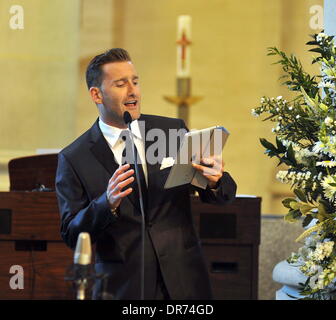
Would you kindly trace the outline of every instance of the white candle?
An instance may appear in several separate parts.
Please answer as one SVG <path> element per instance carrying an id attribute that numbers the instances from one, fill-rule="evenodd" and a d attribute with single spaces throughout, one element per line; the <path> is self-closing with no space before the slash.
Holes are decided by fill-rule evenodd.
<path id="1" fill-rule="evenodd" d="M 191 16 L 183 15 L 178 17 L 177 40 L 177 78 L 185 78 L 190 76 L 190 55 L 191 33 Z"/>

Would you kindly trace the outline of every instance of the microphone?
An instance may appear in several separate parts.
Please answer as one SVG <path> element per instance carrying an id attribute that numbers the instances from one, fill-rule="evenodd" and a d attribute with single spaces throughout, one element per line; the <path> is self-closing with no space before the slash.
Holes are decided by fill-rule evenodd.
<path id="1" fill-rule="evenodd" d="M 128 111 L 125 111 L 123 115 L 123 118 L 126 125 L 128 125 L 133 121 L 132 118 L 132 117 Z"/>
<path id="2" fill-rule="evenodd" d="M 139 176 L 138 162 L 137 164 L 135 153 L 135 146 L 133 137 L 131 129 L 131 122 L 133 121 L 132 117 L 128 111 L 124 111 L 123 118 L 126 125 L 127 125 L 130 132 L 129 136 L 131 141 L 132 147 L 133 160 L 136 178 L 136 180 L 139 192 L 139 197 L 141 216 L 141 252 L 141 300 L 144 300 L 144 277 L 145 271 L 144 273 L 145 263 L 145 217 L 143 199 L 143 195 Z"/>
<path id="3" fill-rule="evenodd" d="M 77 293 L 77 300 L 85 300 L 85 290 L 88 284 L 88 278 L 91 271 L 90 268 L 92 251 L 91 250 L 91 242 L 89 233 L 83 232 L 79 234 L 77 241 L 74 256 L 74 261 L 76 277 Z"/>

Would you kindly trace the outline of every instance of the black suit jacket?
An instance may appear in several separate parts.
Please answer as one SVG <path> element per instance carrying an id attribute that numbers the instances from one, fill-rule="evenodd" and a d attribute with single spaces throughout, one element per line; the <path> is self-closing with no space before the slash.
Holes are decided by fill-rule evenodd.
<path id="1" fill-rule="evenodd" d="M 56 181 L 56 189 L 61 217 L 61 235 L 68 246 L 74 250 L 79 232 L 88 232 L 95 247 L 95 271 L 109 274 L 107 291 L 117 299 L 140 299 L 141 216 L 137 203 L 132 193 L 122 201 L 119 208 L 119 217 L 115 218 L 111 213 L 106 195 L 108 181 L 118 167 L 112 152 L 100 130 L 97 120 L 90 129 L 59 153 Z M 185 185 L 165 190 L 163 187 L 171 168 L 160 170 L 160 163 L 154 164 L 147 163 L 148 177 L 148 194 L 146 216 L 145 293 L 145 298 L 150 299 L 154 297 L 159 267 L 171 299 L 207 299 L 212 297 L 208 274 L 202 254 L 199 240 L 194 229 L 190 205 L 190 185 Z M 215 192 L 209 189 L 198 191 L 202 200 L 209 203 L 226 204 L 234 199 L 237 186 L 228 173 L 224 173 Z M 182 120 L 142 114 L 139 120 L 145 121 L 145 131 L 158 127 L 165 132 L 168 140 L 168 130 L 186 128 Z M 102 283 L 97 281 L 96 294 L 101 290 Z M 153 141 L 146 141 L 145 145 L 146 151 Z M 168 150 L 169 140 L 166 144 Z"/>

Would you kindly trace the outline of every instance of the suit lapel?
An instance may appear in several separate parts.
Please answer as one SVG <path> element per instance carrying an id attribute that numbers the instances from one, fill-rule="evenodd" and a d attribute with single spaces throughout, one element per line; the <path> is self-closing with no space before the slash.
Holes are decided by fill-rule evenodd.
<path id="1" fill-rule="evenodd" d="M 101 131 L 98 124 L 98 119 L 92 127 L 91 136 L 92 137 L 91 142 L 92 142 L 91 151 L 97 159 L 108 172 L 108 173 L 112 176 L 114 172 L 118 169 L 119 165 L 115 161 L 113 153 L 110 148 Z"/>
<path id="2" fill-rule="evenodd" d="M 114 173 L 119 167 L 119 164 L 115 160 L 114 155 L 102 133 L 99 127 L 98 119 L 93 126 L 91 132 L 91 138 L 92 145 L 91 150 L 95 157 L 108 172 L 111 178 Z M 133 192 L 127 197 L 130 201 L 140 212 L 140 208 L 138 203 L 138 199 L 135 199 L 134 192 Z"/>
<path id="3" fill-rule="evenodd" d="M 101 133 L 100 135 L 97 139 L 93 144 L 91 148 L 91 150 L 94 155 L 97 159 L 102 165 L 109 173 L 112 176 L 119 166 L 116 162 L 114 158 L 113 152 L 112 152 L 103 135 Z"/>
<path id="4" fill-rule="evenodd" d="M 91 144 L 92 142 L 91 150 L 96 158 L 107 171 L 111 177 L 116 170 L 117 170 L 119 166 L 114 157 L 113 153 L 110 148 L 99 127 L 98 118 L 91 130 Z M 158 175 L 160 172 L 160 163 L 151 164 L 147 162 L 146 164 L 147 168 L 148 188 L 147 187 L 148 204 L 148 208 L 152 207 L 151 206 L 151 197 L 153 188 L 156 189 L 155 184 L 156 179 L 158 179 Z M 140 125 L 140 131 L 144 142 L 145 150 L 147 156 L 147 151 L 153 142 L 146 139 L 147 134 L 150 129 L 154 128 L 152 124 L 150 123 L 146 117 L 141 116 L 138 121 L 144 121 Z M 140 212 L 139 201 L 134 196 L 134 192 L 133 192 L 127 197 L 130 201 Z"/>

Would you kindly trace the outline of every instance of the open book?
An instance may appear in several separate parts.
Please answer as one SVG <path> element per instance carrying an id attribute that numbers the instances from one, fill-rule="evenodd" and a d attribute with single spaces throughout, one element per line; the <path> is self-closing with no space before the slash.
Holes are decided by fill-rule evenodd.
<path id="1" fill-rule="evenodd" d="M 206 129 L 190 131 L 191 132 L 186 133 L 183 139 L 179 150 L 169 174 L 164 187 L 166 189 L 190 183 L 205 190 L 208 180 L 192 166 L 192 162 L 200 163 L 202 157 L 207 158 L 211 156 L 217 156 L 221 157 L 223 148 L 230 133 L 223 127 L 219 126 L 214 126 Z"/>

